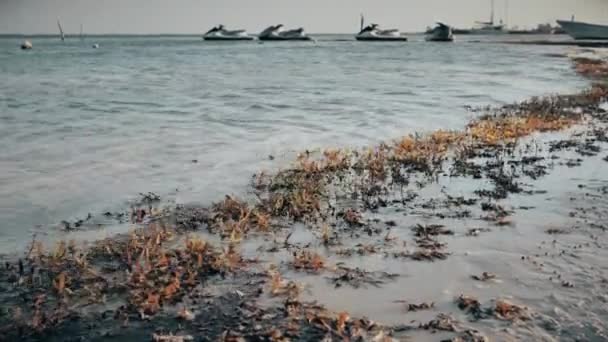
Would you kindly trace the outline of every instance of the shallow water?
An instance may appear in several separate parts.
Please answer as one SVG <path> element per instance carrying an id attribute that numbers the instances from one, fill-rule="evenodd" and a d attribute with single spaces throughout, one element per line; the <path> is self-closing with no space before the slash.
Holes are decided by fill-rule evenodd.
<path id="1" fill-rule="evenodd" d="M 54 38 L 33 38 L 34 49 L 26 52 L 18 50 L 19 39 L 0 38 L 0 194 L 0 248 L 7 252 L 20 250 L 29 240 L 32 230 L 55 235 L 60 220 L 80 218 L 110 210 L 122 210 L 141 192 L 153 191 L 170 200 L 208 204 L 228 193 L 242 194 L 254 170 L 283 166 L 294 152 L 316 147 L 365 145 L 413 132 L 444 128 L 460 128 L 472 115 L 463 106 L 498 105 L 548 93 L 573 91 L 587 84 L 572 72 L 568 59 L 554 57 L 568 52 L 569 48 L 470 43 L 436 44 L 414 41 L 404 44 L 368 44 L 351 41 L 321 40 L 315 43 L 259 44 L 254 42 L 231 44 L 206 43 L 195 37 L 97 37 L 81 42 L 75 39 L 62 43 Z M 100 43 L 100 49 L 91 49 L 92 43 Z"/>

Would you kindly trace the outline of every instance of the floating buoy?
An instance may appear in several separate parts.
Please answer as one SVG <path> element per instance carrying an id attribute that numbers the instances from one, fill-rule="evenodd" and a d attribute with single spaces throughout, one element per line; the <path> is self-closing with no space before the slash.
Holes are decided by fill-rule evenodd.
<path id="1" fill-rule="evenodd" d="M 92 48 L 95 49 L 99 48 L 99 44 L 94 44 L 93 43 Z"/>
<path id="2" fill-rule="evenodd" d="M 21 49 L 24 50 L 32 49 L 33 47 L 32 43 L 30 41 L 26 40 L 21 44 Z"/>

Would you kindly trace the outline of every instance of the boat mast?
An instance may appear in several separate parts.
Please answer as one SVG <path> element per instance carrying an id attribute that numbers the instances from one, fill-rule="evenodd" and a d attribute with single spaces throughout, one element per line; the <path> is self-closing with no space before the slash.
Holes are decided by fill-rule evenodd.
<path id="1" fill-rule="evenodd" d="M 84 40 L 83 29 L 83 24 L 80 24 L 80 39 L 83 40 Z"/>
<path id="2" fill-rule="evenodd" d="M 491 16 L 490 21 L 491 25 L 494 25 L 494 0 L 491 0 Z"/>
<path id="3" fill-rule="evenodd" d="M 360 16 L 360 31 L 362 31 L 364 27 L 364 17 L 362 13 Z"/>
<path id="4" fill-rule="evenodd" d="M 509 28 L 508 27 L 509 23 L 509 0 L 505 0 L 505 27 Z"/>
<path id="5" fill-rule="evenodd" d="M 61 26 L 59 19 L 58 18 L 57 23 L 60 33 L 60 37 L 61 41 L 64 41 L 65 39 L 64 33 Z"/>

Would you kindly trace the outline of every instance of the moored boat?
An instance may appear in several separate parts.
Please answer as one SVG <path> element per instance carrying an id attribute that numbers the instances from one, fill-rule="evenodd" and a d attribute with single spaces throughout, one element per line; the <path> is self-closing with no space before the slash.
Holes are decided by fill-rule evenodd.
<path id="1" fill-rule="evenodd" d="M 608 39 L 608 25 L 604 25 L 582 22 L 571 20 L 557 20 L 557 22 L 566 33 L 575 39 L 580 40 L 590 40 L 594 39 L 599 40 L 604 40 Z"/>
<path id="2" fill-rule="evenodd" d="M 31 42 L 28 40 L 26 40 L 22 42 L 21 46 L 20 46 L 22 50 L 28 50 L 33 48 L 33 46 Z"/>
<path id="3" fill-rule="evenodd" d="M 255 38 L 248 35 L 245 30 L 228 30 L 222 25 L 212 28 L 203 35 L 203 40 L 214 41 L 231 41 L 252 40 Z"/>
<path id="4" fill-rule="evenodd" d="M 499 24 L 495 24 L 494 17 L 494 0 L 491 0 L 491 7 L 490 20 L 486 22 L 482 21 L 476 22 L 476 25 L 469 32 L 469 34 L 485 35 L 506 34 L 505 26 L 501 19 Z"/>
<path id="5" fill-rule="evenodd" d="M 425 40 L 429 41 L 440 42 L 453 42 L 453 34 L 452 29 L 450 26 L 440 22 L 437 22 L 435 27 L 427 32 L 426 37 L 425 35 Z"/>
<path id="6" fill-rule="evenodd" d="M 360 29 L 359 33 L 355 36 L 356 40 L 361 41 L 408 41 L 407 37 L 402 36 L 398 29 L 390 29 L 384 30 L 380 29 L 379 24 L 371 24 L 364 27 L 364 18 L 365 17 L 361 16 L 361 20 Z"/>
<path id="7" fill-rule="evenodd" d="M 289 30 L 285 30 L 282 24 L 274 25 L 269 27 L 264 30 L 258 35 L 258 39 L 262 41 L 291 41 L 289 40 L 306 41 L 310 40 L 312 39 L 308 36 L 303 28 L 293 29 Z"/>

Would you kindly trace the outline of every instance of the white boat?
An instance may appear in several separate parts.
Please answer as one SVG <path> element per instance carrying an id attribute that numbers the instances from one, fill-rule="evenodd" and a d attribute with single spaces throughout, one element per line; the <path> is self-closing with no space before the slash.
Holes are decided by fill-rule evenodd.
<path id="1" fill-rule="evenodd" d="M 33 48 L 33 47 L 32 43 L 28 40 L 26 40 L 20 45 L 22 46 L 20 46 L 22 50 L 28 50 Z"/>
<path id="2" fill-rule="evenodd" d="M 608 39 L 608 25 L 604 25 L 588 23 L 571 20 L 570 21 L 564 20 L 557 20 L 557 22 L 563 29 L 566 33 L 575 39 L 580 40 L 588 39 L 592 39 L 603 40 Z"/>
<path id="3" fill-rule="evenodd" d="M 294 29 L 290 30 L 285 30 L 282 24 L 274 25 L 269 27 L 264 30 L 258 35 L 258 39 L 264 41 L 276 41 L 299 40 L 303 40 L 307 41 L 312 39 L 305 33 L 303 28 Z"/>
<path id="4" fill-rule="evenodd" d="M 59 29 L 60 34 L 60 38 L 62 42 L 63 41 L 65 40 L 65 36 L 59 20 L 57 20 L 57 24 Z"/>
<path id="5" fill-rule="evenodd" d="M 478 22 L 477 25 L 470 30 L 470 34 L 486 35 L 501 34 L 506 34 L 507 32 L 505 29 L 503 24 L 496 25 L 492 22 Z"/>
<path id="6" fill-rule="evenodd" d="M 476 25 L 470 30 L 469 34 L 478 34 L 482 35 L 493 34 L 506 34 L 505 26 L 501 20 L 499 24 L 495 24 L 494 19 L 494 0 L 491 0 L 491 11 L 490 20 L 486 22 L 476 22 Z"/>
<path id="7" fill-rule="evenodd" d="M 429 30 L 426 34 L 425 39 L 426 41 L 443 42 L 453 42 L 453 36 L 452 27 L 441 22 L 437 22 L 435 28 Z"/>
<path id="8" fill-rule="evenodd" d="M 364 27 L 364 18 L 365 17 L 361 16 L 360 32 L 355 36 L 356 40 L 363 41 L 407 41 L 407 37 L 402 36 L 398 29 L 392 29 L 384 30 L 380 29 L 379 25 L 375 24 L 371 24 Z"/>
<path id="9" fill-rule="evenodd" d="M 255 39 L 251 36 L 249 36 L 245 30 L 228 30 L 222 25 L 218 25 L 220 26 L 214 27 L 203 35 L 203 40 L 216 41 L 232 41 L 251 40 Z"/>

